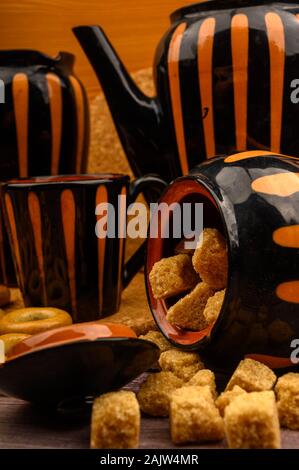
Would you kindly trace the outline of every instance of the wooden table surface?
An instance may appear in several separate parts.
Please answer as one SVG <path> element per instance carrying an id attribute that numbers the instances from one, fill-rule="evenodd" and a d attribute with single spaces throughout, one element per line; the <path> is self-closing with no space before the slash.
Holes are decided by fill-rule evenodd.
<path id="1" fill-rule="evenodd" d="M 24 449 L 41 448 L 50 449 L 85 449 L 89 448 L 89 419 L 84 421 L 68 420 L 64 417 L 47 413 L 35 408 L 29 404 L 12 398 L 0 397 L 0 449 L 13 449 L 20 448 Z M 168 449 L 175 448 L 170 439 L 169 432 L 169 420 L 166 418 L 158 418 L 142 417 L 141 426 L 140 449 Z M 299 432 L 286 430 L 282 430 L 282 444 L 283 448 L 299 449 Z M 225 441 L 218 443 L 187 446 L 183 448 L 226 448 Z M 141 381 L 145 378 L 141 376 L 129 385 L 125 389 L 137 390 Z"/>

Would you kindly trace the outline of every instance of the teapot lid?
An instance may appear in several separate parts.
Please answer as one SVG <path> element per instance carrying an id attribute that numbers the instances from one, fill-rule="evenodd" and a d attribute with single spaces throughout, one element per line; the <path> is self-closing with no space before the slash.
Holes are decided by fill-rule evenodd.
<path id="1" fill-rule="evenodd" d="M 59 52 L 54 58 L 48 55 L 36 50 L 26 49 L 13 49 L 1 50 L 0 48 L 0 65 L 9 66 L 17 66 L 24 67 L 38 65 L 43 65 L 52 67 L 57 66 L 64 66 L 70 68 L 72 68 L 74 61 L 74 55 L 70 53 L 66 52 Z"/>
<path id="2" fill-rule="evenodd" d="M 176 10 L 170 15 L 170 19 L 172 23 L 173 23 L 182 19 L 188 15 L 194 15 L 197 13 L 212 10 L 218 10 L 233 7 L 244 6 L 246 5 L 251 6 L 264 4 L 271 3 L 276 3 L 272 0 L 204 0 L 201 2 L 195 3 L 184 6 Z M 298 4 L 298 0 L 277 0 L 282 3 Z"/>

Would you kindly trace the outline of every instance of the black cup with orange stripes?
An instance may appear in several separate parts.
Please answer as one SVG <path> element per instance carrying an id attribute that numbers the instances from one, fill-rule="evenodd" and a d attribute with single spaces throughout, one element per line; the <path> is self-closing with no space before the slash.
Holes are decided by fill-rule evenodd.
<path id="1" fill-rule="evenodd" d="M 155 199 L 165 187 L 166 183 L 159 178 L 151 175 L 142 177 L 130 183 L 129 177 L 121 174 L 99 174 L 97 175 L 77 175 L 45 177 L 11 181 L 2 185 L 3 212 L 13 254 L 18 281 L 26 306 L 49 306 L 61 308 L 71 313 L 74 322 L 82 322 L 96 320 L 116 312 L 119 308 L 122 290 L 143 265 L 144 259 L 144 244 L 140 246 L 130 259 L 124 265 L 124 255 L 127 219 L 127 208 L 136 198 L 140 192 L 146 189 Z"/>
<path id="2" fill-rule="evenodd" d="M 85 90 L 79 79 L 74 75 L 73 68 L 75 58 L 71 53 L 61 52 L 55 57 L 48 56 L 38 51 L 25 49 L 17 50 L 0 50 L 0 85 L 4 102 L 0 104 L 0 128 L 1 132 L 0 147 L 0 181 L 7 181 L 13 178 L 24 178 L 36 176 L 49 175 L 82 173 L 86 172 L 89 134 L 88 103 Z M 16 280 L 7 235 L 0 221 L 0 253 L 1 281 L 8 285 L 16 285 Z"/>
<path id="3" fill-rule="evenodd" d="M 299 345 L 299 162 L 297 158 L 284 156 L 265 151 L 247 151 L 225 157 L 217 157 L 194 168 L 189 176 L 177 178 L 166 190 L 159 202 L 170 204 L 177 203 L 181 205 L 186 201 L 203 204 L 203 226 L 219 229 L 227 239 L 228 251 L 228 282 L 220 315 L 214 324 L 200 331 L 193 331 L 176 327 L 167 321 L 166 316 L 169 307 L 179 299 L 158 300 L 154 297 L 148 275 L 157 261 L 175 254 L 178 239 L 174 237 L 164 238 L 161 229 L 158 237 L 150 237 L 148 241 L 146 268 L 146 281 L 148 298 L 155 320 L 163 333 L 174 345 L 187 350 L 199 350 L 211 363 L 222 368 L 231 367 L 245 356 L 264 362 L 271 367 L 283 370 L 296 365 L 296 349 Z M 161 227 L 171 226 L 172 214 L 169 210 L 160 221 Z"/>

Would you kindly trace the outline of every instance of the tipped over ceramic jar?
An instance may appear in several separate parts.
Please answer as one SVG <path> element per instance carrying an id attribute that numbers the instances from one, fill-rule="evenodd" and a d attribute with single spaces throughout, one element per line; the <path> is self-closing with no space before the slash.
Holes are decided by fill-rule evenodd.
<path id="1" fill-rule="evenodd" d="M 190 202 L 194 209 L 196 203 L 203 203 L 203 228 L 217 229 L 227 242 L 227 278 L 223 301 L 218 318 L 208 326 L 197 329 L 179 326 L 169 321 L 171 308 L 192 289 L 187 288 L 177 295 L 156 296 L 150 275 L 155 264 L 163 259 L 176 255 L 178 245 L 183 242 L 177 237 L 172 210 L 163 210 L 158 217 L 159 205 L 152 215 L 152 224 L 156 224 L 158 229 L 148 240 L 145 277 L 149 304 L 158 327 L 172 344 L 186 350 L 197 350 L 213 364 L 222 368 L 230 368 L 245 356 L 261 361 L 273 368 L 295 367 L 297 358 L 296 349 L 299 345 L 299 162 L 296 158 L 279 155 L 264 151 L 249 151 L 224 157 L 214 158 L 194 168 L 190 175 L 175 180 L 164 193 L 159 202 L 168 204 L 178 203 L 182 209 L 184 202 Z M 192 255 L 192 250 L 186 250 L 187 254 Z M 166 226 L 169 236 L 165 236 Z"/>

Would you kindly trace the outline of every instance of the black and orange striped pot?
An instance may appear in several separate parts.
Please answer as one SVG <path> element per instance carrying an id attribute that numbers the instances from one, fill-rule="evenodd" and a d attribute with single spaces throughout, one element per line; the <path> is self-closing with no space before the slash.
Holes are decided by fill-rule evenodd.
<path id="1" fill-rule="evenodd" d="M 4 86 L 5 103 L 0 104 L 0 180 L 4 181 L 13 178 L 24 178 L 32 176 L 81 173 L 86 171 L 88 143 L 88 110 L 86 94 L 80 81 L 73 74 L 74 55 L 64 52 L 53 58 L 32 50 L 0 50 L 0 78 Z M 1 245 L 1 265 L 3 273 L 3 279 L 8 285 L 14 282 L 14 274 L 12 264 L 9 260 L 10 255 L 4 232 L 4 241 Z"/>
<path id="2" fill-rule="evenodd" d="M 32 178 L 28 180 L 18 180 L 3 184 L 3 206 L 6 224 L 13 253 L 18 282 L 26 306 L 50 306 L 64 309 L 72 315 L 74 322 L 93 321 L 114 313 L 119 309 L 122 290 L 144 264 L 144 243 L 124 265 L 124 255 L 126 236 L 127 208 L 146 187 L 154 195 L 160 195 L 165 186 L 165 182 L 153 176 L 144 176 L 130 183 L 129 176 L 118 174 L 99 174 L 97 175 L 75 175 Z M 108 233 L 95 228 L 102 223 L 103 227 L 108 226 Z M 98 233 L 105 235 L 98 237 Z M 104 218 L 106 213 L 108 220 Z"/>
<path id="3" fill-rule="evenodd" d="M 268 364 L 275 369 L 294 366 L 291 355 L 299 345 L 299 160 L 268 152 L 248 151 L 226 157 L 217 157 L 196 167 L 188 177 L 181 177 L 171 184 L 159 201 L 168 203 L 203 202 L 203 226 L 219 228 L 226 237 L 228 245 L 229 272 L 226 293 L 220 316 L 214 325 L 201 331 L 182 330 L 171 325 L 166 319 L 167 308 L 178 299 L 156 300 L 153 295 L 149 281 L 149 274 L 155 262 L 174 254 L 179 240 L 170 234 L 170 238 L 163 238 L 163 232 L 156 238 L 149 238 L 147 251 L 146 276 L 148 299 L 155 319 L 163 334 L 175 345 L 188 350 L 199 350 L 210 362 L 225 368 L 231 367 L 246 355 Z M 161 226 L 172 226 L 171 210 L 160 221 Z"/>
<path id="4" fill-rule="evenodd" d="M 298 87 L 299 53 L 299 2 L 288 0 L 276 1 L 262 0 L 210 0 L 183 7 L 172 14 L 170 27 L 158 45 L 154 63 L 154 73 L 157 95 L 153 98 L 145 97 L 132 81 L 101 28 L 94 26 L 82 26 L 74 29 L 75 34 L 94 68 L 105 92 L 117 129 L 133 170 L 137 176 L 147 173 L 158 173 L 168 182 L 181 175 L 185 175 L 197 164 L 216 155 L 253 149 L 269 150 L 299 157 L 299 134 L 297 129 L 299 120 Z"/>

